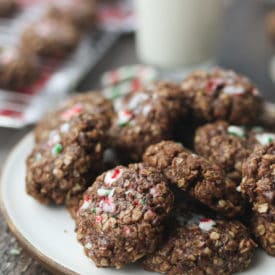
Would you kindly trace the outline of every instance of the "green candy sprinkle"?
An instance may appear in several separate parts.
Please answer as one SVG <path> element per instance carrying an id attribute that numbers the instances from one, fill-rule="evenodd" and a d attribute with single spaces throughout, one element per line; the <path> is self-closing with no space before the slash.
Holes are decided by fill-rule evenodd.
<path id="1" fill-rule="evenodd" d="M 120 97 L 121 95 L 121 91 L 119 87 L 118 86 L 114 86 L 112 92 L 111 100 L 112 99 L 114 100 Z"/>
<path id="2" fill-rule="evenodd" d="M 141 199 L 141 202 L 144 206 L 145 204 L 146 199 L 145 201 L 145 199 Z"/>
<path id="3" fill-rule="evenodd" d="M 130 122 L 126 122 L 125 123 L 121 123 L 117 124 L 120 125 L 118 126 L 122 128 L 128 125 L 129 123 Z"/>
<path id="4" fill-rule="evenodd" d="M 62 153 L 63 149 L 63 146 L 61 144 L 57 144 L 53 147 L 52 152 L 52 153 L 57 155 Z"/>
<path id="5" fill-rule="evenodd" d="M 93 208 L 92 210 L 93 211 L 91 212 L 96 214 L 96 208 Z"/>
<path id="6" fill-rule="evenodd" d="M 271 137 L 268 138 L 268 143 L 272 143 L 274 139 Z"/>
<path id="7" fill-rule="evenodd" d="M 237 137 L 239 137 L 244 138 L 246 134 L 245 129 L 242 127 L 240 127 L 232 125 L 230 126 L 229 126 L 227 130 L 228 134 L 233 135 Z"/>

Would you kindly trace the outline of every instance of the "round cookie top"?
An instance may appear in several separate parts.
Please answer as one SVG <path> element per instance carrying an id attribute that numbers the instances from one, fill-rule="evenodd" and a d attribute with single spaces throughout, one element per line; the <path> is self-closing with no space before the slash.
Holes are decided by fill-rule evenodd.
<path id="1" fill-rule="evenodd" d="M 254 205 L 254 209 L 259 213 L 264 213 L 268 212 L 269 208 L 275 205 L 275 184 L 274 180 L 275 162 L 275 143 L 273 142 L 264 146 L 260 145 L 256 146 L 254 150 L 247 160 L 244 162 L 242 171 L 243 177 L 241 184 L 241 191 L 248 196 L 250 200 Z"/>
<path id="2" fill-rule="evenodd" d="M 142 164 L 133 164 L 128 167 L 120 166 L 104 173 L 98 177 L 92 186 L 85 192 L 83 202 L 80 207 L 77 220 L 78 232 L 79 238 L 86 250 L 87 255 L 93 259 L 97 266 L 115 266 L 119 268 L 125 264 L 135 261 L 147 254 L 153 252 L 159 242 L 163 228 L 162 224 L 164 220 L 171 211 L 173 204 L 173 196 L 167 185 L 166 179 L 155 168 L 147 167 Z"/>
<path id="3" fill-rule="evenodd" d="M 228 221 L 221 219 L 213 219 L 203 215 L 199 212 L 193 212 L 193 207 L 184 203 L 176 206 L 175 212 L 177 222 L 170 228 L 167 239 L 156 252 L 146 258 L 143 264 L 146 270 L 154 271 L 171 274 L 230 274 L 244 269 L 248 266 L 252 259 L 256 245 L 249 235 L 248 231 L 240 222 L 232 220 Z"/>
<path id="4" fill-rule="evenodd" d="M 96 179 L 95 183 L 87 190 L 84 196 L 84 200 L 79 210 L 79 217 L 88 215 L 90 219 L 95 225 L 95 227 L 107 232 L 116 228 L 125 225 L 135 226 L 140 223 L 146 223 L 155 225 L 160 224 L 170 211 L 173 203 L 173 196 L 167 185 L 166 179 L 154 168 L 145 166 L 141 164 L 131 164 L 128 168 L 123 166 L 119 166 L 104 173 Z"/>
<path id="5" fill-rule="evenodd" d="M 128 155 L 135 160 L 139 160 L 146 147 L 152 144 L 168 138 L 172 136 L 173 127 L 175 127 L 177 121 L 186 114 L 186 109 L 184 97 L 180 90 L 178 85 L 163 82 L 159 82 L 141 91 L 131 93 L 125 97 L 121 104 L 121 109 L 117 111 L 117 116 L 114 120 L 111 130 L 111 134 L 114 138 L 115 146 L 122 149 L 123 152 L 127 151 Z"/>
<path id="6" fill-rule="evenodd" d="M 35 137 L 37 142 L 42 142 L 48 139 L 53 131 L 59 131 L 62 135 L 66 135 L 70 137 L 76 137 L 77 136 L 82 139 L 86 135 L 80 132 L 85 132 L 92 128 L 102 129 L 96 133 L 99 134 L 103 130 L 107 130 L 109 127 L 114 113 L 112 104 L 109 100 L 104 98 L 99 92 L 89 92 L 74 96 L 64 102 L 58 109 L 49 114 L 37 124 L 35 131 Z"/>
<path id="7" fill-rule="evenodd" d="M 159 143 L 149 146 L 143 156 L 143 162 L 147 165 L 160 169 L 171 183 L 175 185 L 179 188 L 188 193 L 191 197 L 195 198 L 215 211 L 228 217 L 233 217 L 242 214 L 244 209 L 244 202 L 241 197 L 240 193 L 236 190 L 237 184 L 226 176 L 223 170 L 217 165 L 203 157 L 193 153 L 180 144 L 173 141 L 163 141 Z"/>
<path id="8" fill-rule="evenodd" d="M 222 167 L 230 178 L 239 182 L 241 179 L 241 173 L 242 165 L 243 161 L 247 158 L 250 153 L 250 149 L 248 147 L 248 142 L 247 140 L 248 132 L 245 127 L 238 126 L 230 124 L 224 121 L 219 121 L 207 124 L 201 127 L 196 130 L 195 139 L 195 149 L 197 153 L 207 158 L 211 161 L 217 164 Z"/>
<path id="9" fill-rule="evenodd" d="M 182 91 L 190 99 L 190 107 L 193 112 L 193 116 L 200 122 L 211 121 L 219 119 L 223 119 L 236 124 L 254 124 L 261 110 L 261 100 L 259 96 L 259 92 L 249 79 L 232 71 L 223 70 L 219 68 L 211 71 L 203 71 L 199 70 L 192 73 L 182 82 L 181 87 Z"/>
<path id="10" fill-rule="evenodd" d="M 92 153 L 92 149 L 88 152 L 77 143 L 65 144 L 61 141 L 56 140 L 50 144 L 48 143 L 36 145 L 27 160 L 26 185 L 26 189 L 28 193 L 40 202 L 47 204 L 51 203 L 58 204 L 65 204 L 69 207 L 87 189 L 89 180 L 95 175 L 91 174 L 96 172 L 98 164 L 102 155 L 101 146 L 97 146 Z"/>
<path id="11" fill-rule="evenodd" d="M 61 115 L 65 116 L 65 120 L 54 128 L 47 128 L 44 124 L 44 128 L 39 127 L 43 132 L 38 132 L 40 141 L 35 146 L 27 161 L 27 189 L 28 193 L 42 202 L 46 203 L 53 202 L 58 204 L 65 203 L 70 203 L 69 197 L 74 194 L 80 194 L 85 191 L 92 176 L 101 171 L 103 164 L 103 153 L 105 146 L 107 132 L 106 131 L 106 124 L 103 120 L 107 118 L 101 114 L 95 114 L 87 109 L 78 107 L 75 115 L 75 105 L 72 107 L 62 112 Z"/>

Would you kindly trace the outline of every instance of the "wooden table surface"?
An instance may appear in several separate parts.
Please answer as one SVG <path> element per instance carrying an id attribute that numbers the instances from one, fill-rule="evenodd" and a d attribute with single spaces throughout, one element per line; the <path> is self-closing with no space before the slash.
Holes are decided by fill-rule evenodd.
<path id="1" fill-rule="evenodd" d="M 228 9 L 224 26 L 224 35 L 218 60 L 219 64 L 225 67 L 234 69 L 249 76 L 257 83 L 265 98 L 271 101 L 275 102 L 275 97 L 274 86 L 270 79 L 268 71 L 270 59 L 274 51 L 265 34 L 264 17 L 267 11 L 259 0 L 243 0 L 241 1 L 235 1 L 233 5 Z M 50 274 L 24 250 L 20 246 L 14 238 L 9 232 L 0 214 L 0 275 L 12 274 L 43 275 Z M 99 77 L 104 71 L 126 64 L 133 64 L 138 62 L 135 54 L 134 43 L 134 37 L 130 35 L 122 37 L 106 55 L 103 59 L 87 76 L 78 87 L 80 91 L 99 87 Z M 13 145 L 19 141 L 32 128 L 30 127 L 23 130 L 14 130 L 0 129 L 0 167 Z"/>

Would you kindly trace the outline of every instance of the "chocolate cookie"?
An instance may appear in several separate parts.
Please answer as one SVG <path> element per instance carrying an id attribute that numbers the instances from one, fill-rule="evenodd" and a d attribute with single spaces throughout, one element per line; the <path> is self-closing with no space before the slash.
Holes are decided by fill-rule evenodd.
<path id="1" fill-rule="evenodd" d="M 35 22 L 25 29 L 22 35 L 21 43 L 23 48 L 27 49 L 32 52 L 41 56 L 44 56 L 56 58 L 61 58 L 66 56 L 70 54 L 77 46 L 80 40 L 80 35 L 76 27 L 67 21 L 49 16 L 42 18 Z"/>
<path id="2" fill-rule="evenodd" d="M 72 0 L 68 1 L 64 0 L 60 1 L 60 0 L 54 3 L 50 6 L 49 15 L 57 18 L 61 18 L 65 20 L 70 22 L 81 29 L 85 29 L 86 28 L 91 27 L 95 24 L 96 14 L 96 7 L 97 1 L 95 0 Z"/>
<path id="3" fill-rule="evenodd" d="M 275 209 L 275 185 L 274 181 L 275 165 L 275 143 L 273 142 L 264 146 L 260 145 L 255 148 L 253 152 L 243 164 L 243 177 L 241 185 L 241 190 L 249 199 L 253 206 L 254 215 L 253 216 L 252 221 L 254 233 L 258 239 L 262 247 L 271 255 L 275 256 Z"/>
<path id="4" fill-rule="evenodd" d="M 217 164 L 222 167 L 230 178 L 240 183 L 242 175 L 241 174 L 243 161 L 248 157 L 251 151 L 247 143 L 246 133 L 246 129 L 243 127 L 232 125 L 224 121 L 218 121 L 218 122 L 207 124 L 197 129 L 195 136 L 195 151 L 199 154 L 207 158 L 211 161 Z"/>
<path id="5" fill-rule="evenodd" d="M 236 189 L 237 186 L 235 182 L 228 178 L 220 167 L 210 162 L 203 157 L 199 156 L 184 148 L 181 144 L 170 141 L 164 141 L 148 147 L 143 157 L 144 164 L 160 169 L 171 183 L 191 195 L 191 196 L 210 208 L 228 217 L 233 217 L 242 214 L 244 209 L 244 202 L 241 197 L 241 195 Z"/>
<path id="6" fill-rule="evenodd" d="M 103 169 L 103 154 L 107 136 L 107 131 L 110 124 L 110 119 L 106 116 L 93 110 L 93 104 L 85 104 L 82 102 L 73 105 L 59 112 L 58 122 L 54 128 L 51 128 L 52 121 L 44 121 L 44 127 L 40 128 L 45 132 L 40 138 L 27 160 L 27 167 L 26 188 L 28 193 L 42 203 L 50 203 L 61 204 L 65 203 L 68 208 L 73 207 L 78 204 L 78 199 L 87 188 L 92 179 Z M 71 103 L 75 101 L 73 98 Z"/>
<path id="7" fill-rule="evenodd" d="M 148 87 L 141 91 L 129 94 L 124 100 L 121 105 L 121 110 L 119 110 L 111 128 L 111 134 L 113 141 L 113 145 L 121 154 L 126 156 L 133 160 L 140 160 L 146 148 L 150 145 L 172 137 L 174 128 L 178 120 L 186 115 L 186 103 L 183 95 L 177 85 L 170 83 L 160 82 Z"/>
<path id="8" fill-rule="evenodd" d="M 169 189 L 165 177 L 155 168 L 147 167 L 142 164 L 133 164 L 128 167 L 119 166 L 114 169 L 104 173 L 95 180 L 94 184 L 84 193 L 84 200 L 79 210 L 77 221 L 77 233 L 78 239 L 84 247 L 86 255 L 92 259 L 98 267 L 103 267 L 112 266 L 119 268 L 126 264 L 134 262 L 146 255 L 153 252 L 159 244 L 162 236 L 163 228 L 163 223 L 172 209 L 173 203 L 173 194 Z"/>
<path id="9" fill-rule="evenodd" d="M 8 89 L 15 90 L 13 89 L 23 88 L 29 85 L 37 78 L 39 70 L 39 66 L 38 61 L 36 57 L 26 52 L 19 48 L 13 47 L 0 47 L 0 87 L 4 89 Z"/>
<path id="10" fill-rule="evenodd" d="M 214 219 L 205 216 L 198 212 L 191 211 L 189 205 L 182 205 L 176 210 L 177 214 L 177 221 L 170 231 L 167 239 L 156 252 L 146 258 L 143 265 L 146 270 L 172 275 L 183 274 L 189 275 L 210 274 L 219 274 L 223 275 L 245 270 L 249 266 L 254 254 L 256 245 L 250 237 L 248 230 L 239 222 L 233 220 L 229 221 L 221 219 Z"/>
<path id="11" fill-rule="evenodd" d="M 195 71 L 184 80 L 181 85 L 181 88 L 183 92 L 189 100 L 190 106 L 194 117 L 198 123 L 214 121 L 220 119 L 222 119 L 237 125 L 255 124 L 262 109 L 262 101 L 256 88 L 247 78 L 232 71 L 228 71 L 220 69 L 216 69 L 211 71 Z"/>

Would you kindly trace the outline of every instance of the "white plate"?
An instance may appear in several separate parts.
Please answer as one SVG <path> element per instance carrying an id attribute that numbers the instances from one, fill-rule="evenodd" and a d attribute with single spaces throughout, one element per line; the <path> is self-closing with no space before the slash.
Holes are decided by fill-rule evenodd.
<path id="1" fill-rule="evenodd" d="M 66 210 L 61 207 L 49 207 L 41 205 L 25 193 L 25 160 L 33 146 L 33 135 L 29 134 L 18 144 L 10 155 L 3 170 L 0 189 L 1 199 L 1 207 L 5 218 L 15 236 L 18 238 L 22 245 L 30 251 L 32 255 L 42 262 L 45 266 L 57 273 L 68 274 L 115 275 L 113 274 L 143 275 L 152 273 L 143 271 L 138 265 L 132 265 L 121 270 L 117 270 L 109 268 L 96 268 L 92 261 L 85 257 L 82 247 L 76 240 L 76 235 L 74 231 L 75 226 L 73 221 Z M 241 274 L 258 275 L 275 275 L 275 259 L 269 256 L 259 249 L 252 265 L 247 271 Z"/>

